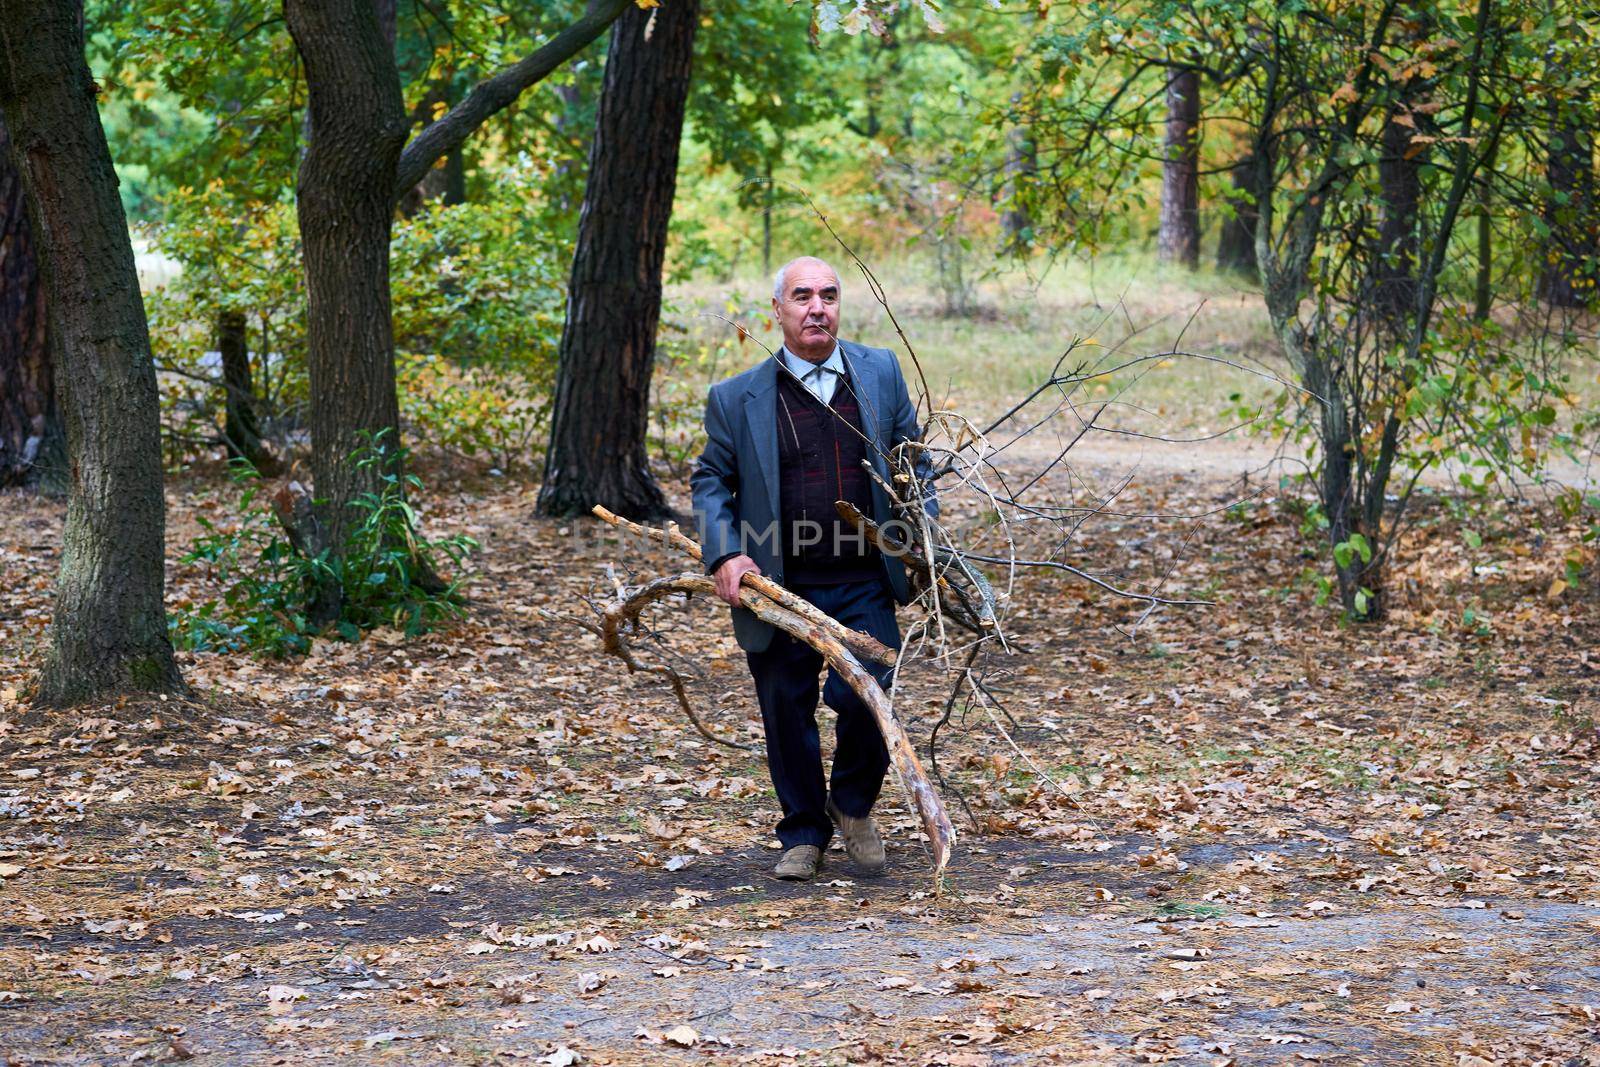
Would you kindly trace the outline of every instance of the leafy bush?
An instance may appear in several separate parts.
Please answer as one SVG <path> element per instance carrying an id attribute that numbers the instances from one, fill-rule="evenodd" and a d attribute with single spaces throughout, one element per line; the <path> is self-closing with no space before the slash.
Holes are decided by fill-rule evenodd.
<path id="1" fill-rule="evenodd" d="M 537 227 L 527 206 L 542 194 L 513 168 L 503 177 L 492 200 L 453 205 L 431 202 L 411 218 L 397 221 L 391 244 L 391 286 L 396 347 L 403 355 L 443 357 L 462 367 L 490 368 L 518 374 L 546 393 L 554 380 L 557 347 L 563 322 L 568 247 Z"/>
<path id="2" fill-rule="evenodd" d="M 402 421 L 430 448 L 480 462 L 506 473 L 522 465 L 542 442 L 551 407 L 550 390 L 517 372 L 489 366 L 459 368 L 439 356 L 402 357 L 397 372 Z"/>
<path id="3" fill-rule="evenodd" d="M 170 624 L 175 646 L 194 650 L 250 651 L 277 658 L 306 653 L 320 630 L 309 622 L 308 606 L 321 588 L 342 590 L 339 616 L 328 629 L 346 640 L 357 641 L 364 630 L 390 625 L 413 637 L 461 615 L 464 610 L 459 578 L 437 591 L 431 581 L 446 561 L 459 567 L 478 543 L 462 534 L 432 540 L 424 536 L 409 497 L 421 491 L 422 482 L 413 475 L 383 474 L 379 491 L 362 495 L 351 505 L 360 513 L 338 555 L 327 551 L 310 558 L 295 549 L 285 537 L 269 504 L 260 499 L 261 482 L 248 466 L 238 466 L 238 479 L 243 487 L 237 524 L 226 528 L 200 517 L 204 532 L 181 561 L 204 564 L 224 589 L 222 596 L 173 613 Z M 380 450 L 368 447 L 355 458 L 358 466 L 369 467 L 386 462 Z"/>
<path id="4" fill-rule="evenodd" d="M 540 231 L 528 206 L 539 194 L 532 181 L 510 167 L 488 200 L 456 205 L 431 204 L 395 224 L 391 247 L 391 288 L 402 412 L 407 432 L 418 452 L 434 448 L 507 470 L 538 440 L 547 416 L 562 322 L 567 245 Z M 302 443 L 309 382 L 306 367 L 306 300 L 297 220 L 292 201 L 238 203 L 217 183 L 202 189 L 181 188 L 165 200 L 165 222 L 149 231 L 154 249 L 179 263 L 182 271 L 147 296 L 154 353 L 160 373 L 168 452 L 174 463 L 219 445 L 225 398 L 216 337 L 219 316 L 230 311 L 245 315 L 257 406 L 265 437 L 282 454 Z"/>
<path id="5" fill-rule="evenodd" d="M 257 413 L 267 437 L 281 436 L 299 424 L 310 393 L 305 360 L 306 315 L 300 241 L 292 202 L 237 204 L 227 197 L 218 181 L 203 189 L 181 188 L 166 199 L 166 222 L 149 231 L 152 249 L 179 263 L 181 270 L 164 284 L 150 289 L 145 298 L 153 352 L 159 373 L 163 422 L 170 456 L 175 461 L 219 442 L 225 404 L 220 356 L 216 353 L 218 318 L 229 311 L 244 314 Z"/>

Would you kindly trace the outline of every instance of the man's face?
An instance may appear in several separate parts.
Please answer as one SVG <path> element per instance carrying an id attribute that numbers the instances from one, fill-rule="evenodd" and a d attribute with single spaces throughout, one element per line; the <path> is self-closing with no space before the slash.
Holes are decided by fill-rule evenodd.
<path id="1" fill-rule="evenodd" d="M 839 280 L 826 264 L 813 261 L 801 261 L 787 269 L 782 297 L 774 301 L 774 310 L 783 333 L 785 348 L 803 358 L 824 359 L 834 346 L 839 320 Z"/>

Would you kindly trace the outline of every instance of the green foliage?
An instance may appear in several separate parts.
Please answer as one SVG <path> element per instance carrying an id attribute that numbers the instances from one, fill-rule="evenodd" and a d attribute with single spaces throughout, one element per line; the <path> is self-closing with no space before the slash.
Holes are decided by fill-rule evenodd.
<path id="1" fill-rule="evenodd" d="M 461 368 L 438 356 L 402 356 L 397 371 L 402 420 L 426 447 L 506 473 L 524 467 L 542 446 L 552 398 L 547 385 L 519 373 L 491 366 Z"/>
<path id="2" fill-rule="evenodd" d="M 267 435 L 297 427 L 310 394 L 305 365 L 306 299 L 300 262 L 301 250 L 293 205 L 286 202 L 237 204 L 217 180 L 202 188 L 179 187 L 164 199 L 165 223 L 148 228 L 154 249 L 181 265 L 177 275 L 145 296 L 154 357 L 160 374 L 163 422 L 174 461 L 219 440 L 225 400 L 216 348 L 218 317 L 225 312 L 243 313 L 253 368 L 255 403 Z"/>
<path id="3" fill-rule="evenodd" d="M 546 424 L 562 317 L 562 284 L 567 246 L 542 234 L 521 206 L 537 194 L 527 179 L 508 175 L 498 196 L 484 202 L 447 206 L 433 202 L 394 226 L 391 283 L 402 414 L 410 440 L 423 452 L 435 450 L 507 471 L 523 462 Z M 266 438 L 286 452 L 299 440 L 310 391 L 306 367 L 306 301 L 295 207 L 289 202 L 236 204 L 218 181 L 202 189 L 179 188 L 165 199 L 166 222 L 150 229 L 157 250 L 181 264 L 181 272 L 146 297 L 154 353 L 161 375 L 163 417 L 174 462 L 218 442 L 225 400 L 216 348 L 217 317 L 228 310 L 245 314 L 258 412 Z"/>
<path id="4" fill-rule="evenodd" d="M 563 291 L 570 245 L 543 232 L 525 208 L 542 195 L 534 180 L 508 167 L 494 196 L 481 201 L 452 205 L 432 200 L 413 216 L 396 223 L 391 244 L 391 287 L 396 348 L 403 354 L 442 356 L 459 365 L 516 371 L 536 387 L 547 388 L 553 382 L 556 351 L 563 320 Z"/>
<path id="5" fill-rule="evenodd" d="M 204 565 L 209 577 L 224 588 L 221 596 L 169 612 L 169 626 L 175 647 L 200 651 L 252 651 L 271 657 L 285 657 L 308 652 L 313 634 L 304 610 L 316 571 L 312 562 L 299 557 L 283 536 L 269 505 L 258 499 L 260 488 L 253 471 L 241 467 L 242 492 L 238 504 L 238 522 L 219 525 L 203 515 L 197 518 L 205 533 L 194 541 L 180 563 Z"/>
<path id="6" fill-rule="evenodd" d="M 654 378 L 648 446 L 675 476 L 686 477 L 694 460 L 704 448 L 705 440 L 703 421 L 706 391 L 717 378 L 719 368 L 725 373 L 739 362 L 738 342 L 727 338 L 716 344 L 694 343 L 675 335 L 663 339 L 657 354 L 657 372 Z M 669 308 L 669 329 L 675 316 Z"/>
<path id="7" fill-rule="evenodd" d="M 477 543 L 463 534 L 434 539 L 425 538 L 410 498 L 420 493 L 423 484 L 413 475 L 382 474 L 380 490 L 362 495 L 352 505 L 358 514 L 339 553 L 326 550 L 311 558 L 296 550 L 283 534 L 270 505 L 260 498 L 261 487 L 253 469 L 239 464 L 235 477 L 242 490 L 237 506 L 238 520 L 225 525 L 200 516 L 203 530 L 181 562 L 204 565 L 214 581 L 224 587 L 221 596 L 171 613 L 169 624 L 176 647 L 209 651 L 248 651 L 275 658 L 304 654 L 320 631 L 309 622 L 308 606 L 322 589 L 341 589 L 339 617 L 330 626 L 331 634 L 353 642 L 366 630 L 389 625 L 413 637 L 461 615 L 464 610 L 459 577 L 439 591 L 430 582 L 446 562 L 460 567 Z M 358 469 L 389 464 L 382 449 L 367 447 L 353 458 Z"/>

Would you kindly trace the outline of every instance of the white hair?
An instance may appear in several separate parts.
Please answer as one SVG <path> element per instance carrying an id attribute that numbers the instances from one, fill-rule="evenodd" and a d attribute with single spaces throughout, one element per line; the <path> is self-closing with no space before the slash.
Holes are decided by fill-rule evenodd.
<path id="1" fill-rule="evenodd" d="M 783 292 L 787 273 L 792 266 L 804 260 L 813 260 L 827 267 L 835 276 L 836 282 L 841 280 L 837 270 L 830 264 L 814 256 L 800 256 L 785 263 L 775 273 L 773 281 L 773 299 L 781 304 L 783 297 Z"/>

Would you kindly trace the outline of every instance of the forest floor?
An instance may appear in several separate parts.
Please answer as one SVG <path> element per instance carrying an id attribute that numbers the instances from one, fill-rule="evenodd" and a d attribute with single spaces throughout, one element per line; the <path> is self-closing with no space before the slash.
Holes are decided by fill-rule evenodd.
<path id="1" fill-rule="evenodd" d="M 1315 600 L 1294 501 L 1255 495 L 1231 476 L 1163 471 L 1129 487 L 1121 512 L 1202 515 L 1187 522 L 1104 516 L 1078 533 L 1077 562 L 1216 601 L 1212 608 L 1158 611 L 1129 634 L 1140 608 L 1052 574 L 1020 582 L 1008 625 L 1021 650 L 990 679 L 1003 693 L 1019 755 L 980 711 L 958 712 L 940 734 L 937 764 L 960 836 L 946 885 L 936 888 L 913 820 L 892 780 L 880 808 L 892 865 L 884 879 L 859 879 L 838 850 L 814 884 L 773 881 L 775 805 L 760 754 L 712 745 L 691 728 L 659 678 L 627 675 L 588 632 L 546 614 L 585 615 L 584 596 L 606 595 L 608 560 L 645 576 L 689 569 L 683 560 L 625 545 L 597 523 L 534 520 L 530 488 L 503 480 L 428 498 L 429 530 L 478 538 L 467 620 L 414 641 L 380 630 L 358 644 L 323 642 L 296 663 L 184 653 L 193 699 L 120 702 L 63 716 L 28 710 L 18 696 L 44 635 L 63 519 L 58 504 L 7 495 L 0 533 L 0 1047 L 10 1063 L 540 1062 L 545 1063 L 1277 1063 L 1600 1064 L 1599 620 L 1593 592 L 1553 587 L 1581 531 L 1539 506 L 1473 520 L 1471 548 L 1446 500 L 1425 498 L 1394 573 L 1391 620 L 1352 628 Z M 760 738 L 752 691 L 720 609 L 699 602 L 656 612 L 664 643 L 704 669 L 691 688 L 709 728 L 745 745 Z M 908 663 L 898 710 L 923 751 L 948 684 L 934 663 Z M 227 492 L 200 478 L 169 485 L 173 560 L 206 514 L 226 515 Z M 216 592 L 198 568 L 172 564 L 173 605 Z"/>

